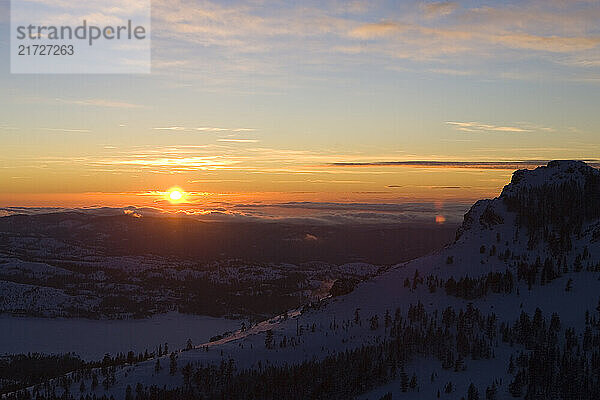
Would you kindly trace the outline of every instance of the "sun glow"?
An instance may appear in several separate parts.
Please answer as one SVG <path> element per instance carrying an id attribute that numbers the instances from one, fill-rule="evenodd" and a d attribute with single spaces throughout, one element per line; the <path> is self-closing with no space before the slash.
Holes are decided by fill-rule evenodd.
<path id="1" fill-rule="evenodd" d="M 185 192 L 179 188 L 175 187 L 168 190 L 167 195 L 168 200 L 172 203 L 179 203 L 185 201 Z"/>
<path id="2" fill-rule="evenodd" d="M 169 195 L 170 199 L 176 201 L 181 200 L 181 199 L 183 196 L 181 192 L 176 190 L 172 191 L 171 191 Z"/>

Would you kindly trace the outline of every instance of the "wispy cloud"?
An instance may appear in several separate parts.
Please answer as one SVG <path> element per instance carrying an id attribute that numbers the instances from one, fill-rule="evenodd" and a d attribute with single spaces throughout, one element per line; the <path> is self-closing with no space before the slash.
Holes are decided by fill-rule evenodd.
<path id="1" fill-rule="evenodd" d="M 259 141 L 255 139 L 251 139 L 225 138 L 221 138 L 223 139 L 218 139 L 219 142 L 223 142 L 242 143 L 255 143 Z"/>
<path id="2" fill-rule="evenodd" d="M 521 133 L 535 132 L 538 131 L 551 132 L 555 130 L 553 128 L 529 124 L 513 125 L 497 125 L 478 122 L 465 122 L 447 121 L 446 124 L 457 130 L 468 132 L 498 132 Z"/>
<path id="3" fill-rule="evenodd" d="M 170 126 L 168 127 L 155 127 L 152 129 L 157 130 L 176 131 L 184 131 L 188 130 L 187 128 L 178 126 Z"/>
<path id="4" fill-rule="evenodd" d="M 37 128 L 40 130 L 48 131 L 52 132 L 56 132 L 75 133 L 88 133 L 92 131 L 88 129 L 82 129 L 62 128 Z"/>
<path id="5" fill-rule="evenodd" d="M 254 128 L 238 128 L 216 127 L 205 126 L 199 127 L 191 127 L 179 126 L 176 125 L 172 126 L 155 127 L 151 129 L 158 130 L 170 131 L 189 132 L 225 132 L 253 132 L 258 130 Z"/>
<path id="6" fill-rule="evenodd" d="M 113 108 L 122 108 L 127 109 L 142 108 L 143 106 L 141 105 L 127 102 L 123 102 L 105 99 L 67 99 L 57 98 L 54 100 L 60 103 L 84 106 L 98 107 Z"/>
<path id="7" fill-rule="evenodd" d="M 445 16 L 450 14 L 454 12 L 458 7 L 458 3 L 451 1 L 441 1 L 437 2 L 434 2 L 422 4 L 421 6 L 425 13 L 427 17 L 431 18 L 435 18 Z"/>
<path id="8" fill-rule="evenodd" d="M 528 0 L 517 3 L 494 2 L 487 5 L 462 3 L 457 1 L 411 2 L 390 8 L 384 1 L 352 8 L 353 12 L 342 11 L 338 2 L 321 2 L 318 7 L 285 3 L 279 3 L 267 14 L 259 3 L 228 4 L 206 1 L 193 7 L 185 0 L 157 0 L 152 6 L 159 11 L 155 28 L 159 40 L 177 40 L 192 46 L 160 49 L 156 65 L 185 61 L 185 72 L 199 75 L 217 71 L 221 80 L 240 79 L 250 73 L 255 77 L 259 74 L 272 82 L 289 75 L 290 67 L 311 60 L 316 64 L 343 68 L 344 64 L 355 65 L 357 61 L 379 63 L 388 68 L 408 67 L 432 73 L 467 71 L 473 75 L 490 75 L 513 80 L 519 76 L 537 80 L 544 75 L 557 77 L 558 72 L 553 67 L 567 64 L 573 68 L 594 66 L 597 59 L 600 37 L 595 27 L 600 17 L 600 3 L 586 0 L 560 1 Z M 209 56 L 211 69 L 198 67 L 206 64 L 190 62 L 198 53 L 193 46 L 202 46 L 203 61 Z M 519 71 L 510 75 L 502 66 L 507 59 L 519 63 Z M 581 79 L 581 75 L 571 74 L 572 79 Z M 415 64 L 426 64 L 426 68 L 416 68 Z"/>
<path id="9" fill-rule="evenodd" d="M 227 128 L 211 127 L 198 127 L 200 128 L 195 128 L 196 131 L 209 132 L 219 132 L 227 131 L 231 130 Z"/>
<path id="10" fill-rule="evenodd" d="M 352 37 L 360 39 L 372 39 L 379 38 L 399 33 L 408 29 L 409 27 L 408 25 L 404 25 L 398 22 L 390 21 L 383 21 L 381 22 L 373 23 L 369 23 L 361 25 L 351 30 L 349 34 Z"/>
<path id="11" fill-rule="evenodd" d="M 92 162 L 96 164 L 113 165 L 138 166 L 147 169 L 164 169 L 170 172 L 176 172 L 223 169 L 238 163 L 238 161 L 228 159 L 224 157 L 216 156 L 191 156 L 189 157 L 163 157 L 153 158 L 141 157 L 126 159 L 115 159 L 95 160 Z"/>

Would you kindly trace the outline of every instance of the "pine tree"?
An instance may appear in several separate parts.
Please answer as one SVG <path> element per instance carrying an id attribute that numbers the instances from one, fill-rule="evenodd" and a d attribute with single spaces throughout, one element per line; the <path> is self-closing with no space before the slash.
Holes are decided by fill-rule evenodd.
<path id="1" fill-rule="evenodd" d="M 173 351 L 170 356 L 170 360 L 169 371 L 170 375 L 174 375 L 176 373 L 177 369 L 177 358 L 175 353 Z"/>
<path id="2" fill-rule="evenodd" d="M 566 292 L 568 292 L 572 290 L 572 288 L 573 281 L 570 277 L 569 280 L 568 279 L 565 289 Z"/>
<path id="3" fill-rule="evenodd" d="M 270 329 L 266 331 L 265 338 L 265 346 L 267 349 L 271 349 L 273 345 L 273 331 Z"/>
<path id="4" fill-rule="evenodd" d="M 126 389 L 125 398 L 125 400 L 133 400 L 134 398 L 132 393 L 132 389 L 130 385 L 128 385 Z"/>
<path id="5" fill-rule="evenodd" d="M 445 386 L 444 387 L 444 391 L 447 395 L 448 394 L 453 392 L 453 386 L 452 382 L 447 382 Z"/>
<path id="6" fill-rule="evenodd" d="M 377 330 L 379 326 L 379 319 L 377 314 L 370 319 L 370 329 L 373 330 Z"/>
<path id="7" fill-rule="evenodd" d="M 417 388 L 417 377 L 415 373 L 413 373 L 413 374 L 410 381 L 409 386 L 413 390 Z"/>
<path id="8" fill-rule="evenodd" d="M 389 310 L 386 310 L 386 311 L 384 318 L 385 329 L 389 328 L 392 322 L 391 316 Z"/>
<path id="9" fill-rule="evenodd" d="M 509 385 L 509 393 L 514 397 L 521 397 L 522 395 L 522 375 L 520 371 L 515 377 L 511 383 Z"/>
<path id="10" fill-rule="evenodd" d="M 471 383 L 468 389 L 467 398 L 467 400 L 479 400 L 479 394 L 477 388 L 473 385 L 475 384 Z"/>
<path id="11" fill-rule="evenodd" d="M 495 383 L 493 383 L 492 386 L 486 388 L 486 395 L 485 399 L 488 400 L 496 400 L 497 398 L 497 389 Z"/>
<path id="12" fill-rule="evenodd" d="M 409 379 L 404 369 L 404 367 L 402 367 L 400 375 L 401 383 L 401 388 L 402 392 L 407 392 L 409 383 Z"/>

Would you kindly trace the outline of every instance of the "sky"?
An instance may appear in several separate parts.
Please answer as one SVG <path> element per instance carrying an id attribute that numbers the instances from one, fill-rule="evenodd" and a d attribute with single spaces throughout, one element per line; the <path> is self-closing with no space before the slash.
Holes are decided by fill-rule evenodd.
<path id="1" fill-rule="evenodd" d="M 31 75 L 10 74 L 9 54 L 9 1 L 0 1 L 0 147 L 0 206 L 37 206 L 50 207 L 117 206 L 163 207 L 167 209 L 230 210 L 237 204 L 275 205 L 296 202 L 324 204 L 351 203 L 375 204 L 469 202 L 481 198 L 497 196 L 514 169 L 534 166 L 550 159 L 577 159 L 597 162 L 600 152 L 600 2 L 563 0 L 434 2 L 418 1 L 236 1 L 158 0 L 152 1 L 152 73 L 144 75 L 41 74 Z M 186 193 L 185 201 L 171 204 L 165 195 L 174 186 Z"/>

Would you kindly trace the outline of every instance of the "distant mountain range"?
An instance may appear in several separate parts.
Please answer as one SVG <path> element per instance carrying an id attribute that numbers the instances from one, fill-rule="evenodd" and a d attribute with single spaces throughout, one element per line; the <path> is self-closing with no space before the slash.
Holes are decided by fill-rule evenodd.
<path id="1" fill-rule="evenodd" d="M 109 208 L 76 210 L 10 208 L 10 215 L 0 218 L 0 313 L 43 317 L 138 318 L 174 310 L 185 313 L 215 316 L 245 317 L 255 319 L 265 318 L 327 295 L 330 289 L 336 294 L 351 290 L 357 282 L 374 276 L 393 264 L 420 256 L 451 242 L 456 226 L 451 224 L 417 223 L 323 224 L 284 220 L 254 220 L 204 222 L 191 217 L 162 213 L 148 209 L 113 209 Z M 389 212 L 390 206 L 379 205 L 384 210 Z M 367 205 L 354 205 L 359 211 Z"/>
<path id="2" fill-rule="evenodd" d="M 210 262 L 234 259 L 256 262 L 277 262 L 296 263 L 320 261 L 329 263 L 366 262 L 377 264 L 391 264 L 417 257 L 451 241 L 456 228 L 454 224 L 437 224 L 433 222 L 399 223 L 395 222 L 368 224 L 314 224 L 273 221 L 269 222 L 204 222 L 191 218 L 171 216 L 146 216 L 137 219 L 134 212 L 106 215 L 88 212 L 56 212 L 47 214 L 13 215 L 0 218 L 0 251 L 18 253 L 18 244 L 14 243 L 13 238 L 47 239 L 86 249 L 93 249 L 94 254 L 112 256 L 154 255 L 180 259 L 192 259 L 197 262 Z M 40 251 L 44 251 L 44 246 L 40 246 Z"/>

